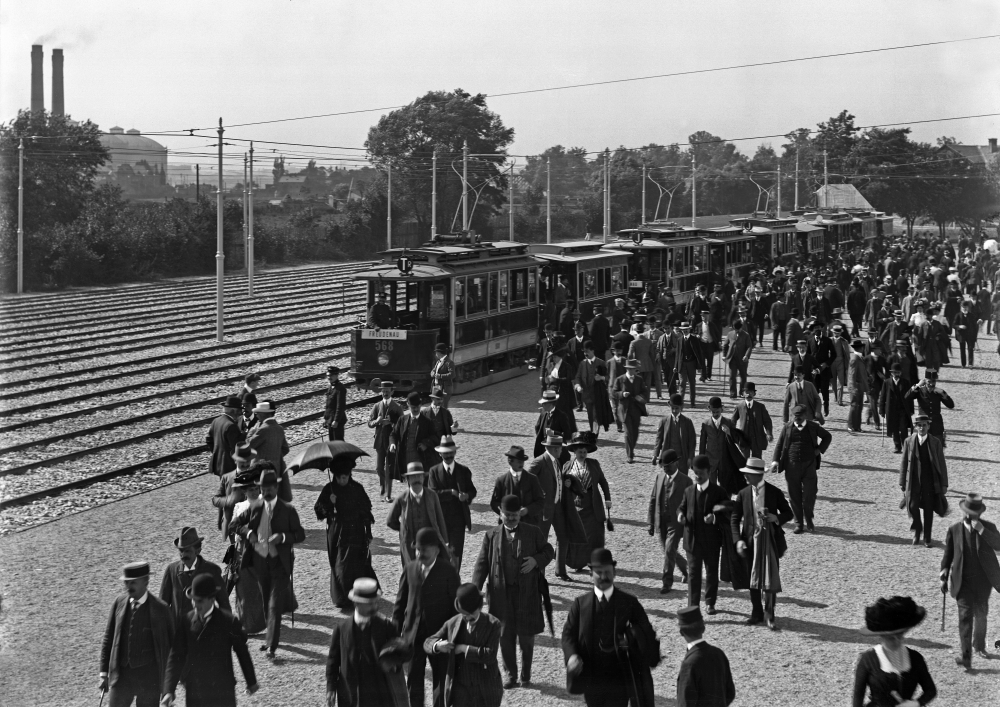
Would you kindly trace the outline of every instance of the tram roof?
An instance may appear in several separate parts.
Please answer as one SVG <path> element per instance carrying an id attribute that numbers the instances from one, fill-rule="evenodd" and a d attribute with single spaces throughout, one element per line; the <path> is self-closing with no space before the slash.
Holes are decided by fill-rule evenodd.
<path id="1" fill-rule="evenodd" d="M 824 230 L 822 226 L 816 225 L 813 223 L 803 221 L 799 221 L 796 225 L 796 229 L 800 232 L 806 232 L 819 231 Z"/>
<path id="2" fill-rule="evenodd" d="M 394 248 L 381 252 L 382 262 L 371 269 L 357 273 L 355 279 L 363 280 L 378 279 L 398 279 L 402 280 L 431 279 L 501 269 L 532 266 L 537 261 L 528 253 L 526 244 L 512 241 L 497 241 L 473 244 L 440 245 L 429 243 L 413 248 Z M 405 255 L 412 263 L 411 273 L 401 272 L 397 266 L 397 260 Z"/>
<path id="3" fill-rule="evenodd" d="M 617 254 L 606 249 L 602 240 L 578 240 L 553 243 L 533 243 L 528 246 L 528 252 L 540 259 L 552 262 L 570 263 L 607 258 Z"/>

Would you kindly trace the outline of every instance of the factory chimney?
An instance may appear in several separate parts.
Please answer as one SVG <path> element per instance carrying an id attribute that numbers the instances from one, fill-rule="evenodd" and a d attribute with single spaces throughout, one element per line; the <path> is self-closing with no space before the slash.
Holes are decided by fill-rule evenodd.
<path id="1" fill-rule="evenodd" d="M 31 111 L 35 111 L 44 110 L 44 92 L 43 69 L 43 49 L 42 45 L 32 45 L 31 54 Z"/>
<path id="2" fill-rule="evenodd" d="M 63 64 L 64 58 L 62 49 L 54 49 L 52 55 L 52 114 L 55 116 L 64 116 L 64 94 L 63 71 Z"/>

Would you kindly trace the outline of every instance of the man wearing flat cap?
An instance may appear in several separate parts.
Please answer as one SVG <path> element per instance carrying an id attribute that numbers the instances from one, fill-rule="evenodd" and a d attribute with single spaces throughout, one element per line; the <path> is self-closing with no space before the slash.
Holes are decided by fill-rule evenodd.
<path id="1" fill-rule="evenodd" d="M 410 462 L 403 477 L 408 487 L 392 502 L 386 524 L 391 529 L 399 532 L 400 558 L 404 567 L 415 558 L 415 546 L 418 533 L 425 528 L 432 528 L 445 546 L 449 541 L 446 523 L 440 501 L 436 492 L 425 487 L 426 475 L 423 465 L 419 462 Z M 445 552 L 448 562 L 452 559 L 446 547 Z"/>
<path id="2" fill-rule="evenodd" d="M 622 420 L 625 430 L 625 449 L 628 463 L 633 463 L 635 448 L 637 444 L 642 416 L 647 415 L 646 403 L 649 398 L 649 389 L 645 382 L 638 374 L 640 367 L 639 362 L 630 358 L 625 365 L 625 374 L 621 375 L 614 381 L 611 393 L 612 398 L 618 410 L 618 418 Z"/>
<path id="3" fill-rule="evenodd" d="M 134 700 L 137 707 L 155 707 L 159 704 L 162 686 L 175 629 L 175 619 L 169 606 L 148 592 L 149 563 L 137 562 L 124 566 L 121 578 L 126 593 L 116 597 L 111 608 L 101 647 L 99 689 L 103 692 L 110 689 L 109 704 L 114 707 L 129 707 Z"/>
<path id="4" fill-rule="evenodd" d="M 434 707 L 444 707 L 444 685 L 447 663 L 443 656 L 424 652 L 425 639 L 434 634 L 456 613 L 455 602 L 460 581 L 458 573 L 448 558 L 446 544 L 433 528 L 426 527 L 417 532 L 413 559 L 405 564 L 400 579 L 392 619 L 402 636 L 412 642 L 413 652 L 407 671 L 407 680 L 410 707 L 422 707 L 424 703 L 424 678 L 426 663 L 431 663 Z"/>
<path id="5" fill-rule="evenodd" d="M 433 448 L 441 437 L 435 437 L 432 421 L 421 415 L 421 393 L 412 390 L 407 396 L 407 409 L 394 425 L 390 437 L 389 453 L 394 455 L 394 479 L 403 480 L 408 464 L 418 461 L 426 471 L 434 464 Z"/>
<path id="6" fill-rule="evenodd" d="M 500 508 L 501 523 L 486 531 L 474 569 L 472 583 L 480 590 L 485 584 L 489 612 L 501 622 L 500 651 L 505 674 L 504 689 L 509 689 L 530 684 L 535 634 L 544 632 L 543 591 L 547 594 L 547 585 L 544 579 L 544 569 L 554 558 L 554 551 L 536 526 L 523 521 L 521 500 L 515 493 L 502 497 Z M 516 650 L 518 644 L 521 648 L 522 662 L 518 673 Z"/>
<path id="7" fill-rule="evenodd" d="M 514 445 L 505 453 L 509 469 L 497 476 L 490 502 L 490 508 L 501 517 L 501 506 L 503 498 L 512 494 L 518 496 L 521 505 L 520 514 L 522 520 L 536 527 L 540 527 L 543 519 L 545 500 L 545 495 L 538 479 L 534 474 L 525 471 L 524 464 L 529 459 L 522 447 Z"/>
<path id="8" fill-rule="evenodd" d="M 446 705 L 458 707 L 499 707 L 503 698 L 502 681 L 498 664 L 498 651 L 502 628 L 500 620 L 483 610 L 483 595 L 474 583 L 465 583 L 458 588 L 455 603 L 458 614 L 447 620 L 441 628 L 424 642 L 424 651 L 429 654 L 444 654 L 448 656 L 444 693 L 444 701 Z"/>
<path id="9" fill-rule="evenodd" d="M 236 655 L 247 685 L 246 692 L 251 695 L 259 689 L 252 660 L 247 647 L 247 639 L 239 620 L 228 610 L 220 606 L 216 599 L 220 587 L 213 576 L 200 573 L 186 593 L 194 608 L 179 617 L 163 683 L 162 707 L 172 707 L 178 682 L 184 680 L 186 704 L 192 707 L 236 707 L 235 678 L 232 666 L 232 654 Z"/>
<path id="10" fill-rule="evenodd" d="M 660 594 L 666 594 L 672 590 L 674 565 L 676 564 L 682 575 L 682 581 L 687 581 L 688 575 L 687 561 L 684 556 L 678 553 L 683 536 L 684 527 L 678 517 L 678 511 L 686 490 L 693 483 L 688 475 L 680 472 L 677 464 L 679 457 L 675 450 L 667 449 L 660 456 L 661 471 L 657 472 L 650 498 L 647 516 L 649 526 L 648 533 L 658 540 L 664 553 Z"/>
<path id="11" fill-rule="evenodd" d="M 199 536 L 196 528 L 184 526 L 179 531 L 173 542 L 180 556 L 178 560 L 169 564 L 165 570 L 161 584 L 160 599 L 170 606 L 177 618 L 191 610 L 192 604 L 188 592 L 194 579 L 201 574 L 209 574 L 219 588 L 216 598 L 220 607 L 231 610 L 220 567 L 202 557 L 201 552 L 204 538 Z"/>
<path id="12" fill-rule="evenodd" d="M 340 368 L 336 365 L 331 365 L 327 367 L 328 387 L 325 396 L 324 418 L 323 422 L 325 431 L 330 441 L 343 440 L 347 420 L 346 409 L 347 402 L 346 397 L 346 388 L 339 378 Z"/>
<path id="13" fill-rule="evenodd" d="M 735 688 L 728 658 L 721 649 L 708 643 L 704 638 L 705 625 L 699 606 L 689 606 L 677 611 L 679 632 L 686 645 L 686 654 L 681 664 L 677 680 L 677 707 L 727 707 L 735 698 Z"/>
<path id="14" fill-rule="evenodd" d="M 813 517 L 818 483 L 817 471 L 822 455 L 826 452 L 832 440 L 831 434 L 816 421 L 808 420 L 805 406 L 799 404 L 793 410 L 792 420 L 783 426 L 774 448 L 772 460 L 772 471 L 783 471 L 787 482 L 789 498 L 796 523 L 795 534 L 802 534 L 807 526 L 810 532 L 814 531 Z"/>
<path id="15" fill-rule="evenodd" d="M 659 455 L 666 449 L 672 449 L 678 453 L 678 467 L 682 474 L 687 474 L 697 448 L 697 440 L 693 423 L 683 412 L 684 406 L 684 397 L 680 394 L 673 394 L 670 399 L 670 413 L 661 419 L 657 429 L 653 453 L 653 462 L 654 466 L 658 464 Z"/>
<path id="16" fill-rule="evenodd" d="M 209 463 L 209 473 L 219 477 L 235 469 L 236 465 L 232 457 L 238 443 L 242 441 L 244 436 L 241 432 L 237 420 L 242 408 L 242 401 L 236 396 L 228 396 L 221 404 L 223 412 L 212 423 L 206 434 L 205 441 L 206 445 L 211 452 Z"/>
<path id="17" fill-rule="evenodd" d="M 950 577 L 950 593 L 957 603 L 961 655 L 955 659 L 957 663 L 967 669 L 971 668 L 972 654 L 985 659 L 992 658 L 986 646 L 988 605 L 992 589 L 1000 590 L 1000 564 L 996 558 L 1000 548 L 1000 532 L 995 524 L 981 519 L 986 507 L 981 494 L 970 493 L 959 504 L 964 519 L 948 528 L 940 573 L 942 593 L 948 593 Z"/>
<path id="18" fill-rule="evenodd" d="M 906 398 L 911 404 L 915 403 L 920 412 L 928 416 L 929 420 L 929 433 L 941 441 L 942 447 L 946 447 L 946 438 L 941 406 L 954 410 L 955 403 L 948 393 L 941 389 L 937 388 L 938 372 L 927 370 L 925 379 L 915 384 L 906 392 Z"/>
<path id="19" fill-rule="evenodd" d="M 372 305 L 368 311 L 366 321 L 368 327 L 377 329 L 393 327 L 395 318 L 393 311 L 387 303 L 387 297 L 385 292 L 378 292 L 376 296 L 376 302 Z"/>
<path id="20" fill-rule="evenodd" d="M 274 402 L 269 400 L 261 400 L 253 410 L 260 423 L 250 433 L 247 438 L 247 445 L 256 452 L 261 459 L 271 462 L 278 475 L 279 485 L 279 498 L 286 503 L 292 503 L 292 494 L 289 476 L 286 472 L 284 457 L 289 453 L 290 449 L 283 429 L 276 419 L 276 406 Z"/>
<path id="21" fill-rule="evenodd" d="M 637 598 L 615 586 L 616 564 L 609 549 L 599 548 L 593 550 L 589 564 L 593 588 L 574 599 L 566 618 L 561 639 L 567 674 L 567 691 L 571 694 L 583 694 L 587 707 L 625 707 L 630 704 L 645 707 L 654 703 L 651 669 L 660 662 L 659 642 L 644 609 Z"/>

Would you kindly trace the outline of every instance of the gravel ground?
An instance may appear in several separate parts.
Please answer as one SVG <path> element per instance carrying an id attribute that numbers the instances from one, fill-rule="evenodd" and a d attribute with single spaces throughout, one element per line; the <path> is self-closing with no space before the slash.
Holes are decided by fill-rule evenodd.
<path id="1" fill-rule="evenodd" d="M 848 705 L 857 654 L 875 641 L 861 633 L 864 606 L 887 594 L 909 594 L 928 609 L 928 619 L 911 634 L 908 643 L 924 655 L 940 691 L 936 704 L 984 707 L 1000 704 L 1000 660 L 977 662 L 969 675 L 954 666 L 957 638 L 955 602 L 947 601 L 946 631 L 940 632 L 941 596 L 936 582 L 945 522 L 937 522 L 933 549 L 909 546 L 906 516 L 898 508 L 897 455 L 872 432 L 850 437 L 844 429 L 847 408 L 834 408 L 829 425 L 835 439 L 821 469 L 815 535 L 789 536 L 789 550 L 782 562 L 783 591 L 778 600 L 779 633 L 740 624 L 749 612 L 748 594 L 721 587 L 717 616 L 709 618 L 706 638 L 729 654 L 737 688 L 736 705 Z M 216 560 L 224 553 L 208 498 L 214 491 L 213 480 L 202 475 L 79 513 L 80 494 L 68 494 L 53 501 L 50 512 L 68 517 L 0 539 L 0 589 L 5 599 L 0 620 L 0 705 L 86 705 L 96 700 L 97 656 L 107 609 L 119 588 L 119 565 L 142 557 L 152 562 L 156 583 L 166 563 L 176 558 L 170 540 L 177 526 L 196 524 L 207 537 L 205 555 Z M 639 595 L 662 641 L 663 663 L 654 672 L 658 706 L 674 704 L 675 678 L 685 648 L 676 632 L 676 611 L 686 603 L 679 593 L 665 598 L 658 594 L 660 553 L 646 531 L 645 511 L 653 476 L 649 461 L 657 417 L 645 421 L 636 465 L 625 465 L 620 434 L 606 435 L 597 454 L 611 483 L 616 530 L 607 541 L 619 560 L 618 587 Z M 294 629 L 286 620 L 278 666 L 265 663 L 251 643 L 262 689 L 255 697 L 239 696 L 245 705 L 320 705 L 324 689 L 323 667 L 334 613 L 328 597 L 329 570 L 322 527 L 310 510 L 325 477 L 309 470 L 296 477 L 293 487 L 308 540 L 297 548 L 295 585 L 300 604 Z M 452 403 L 461 426 L 459 459 L 472 468 L 479 489 L 462 577 L 468 580 L 483 531 L 496 521 L 487 504 L 495 475 L 503 470 L 502 453 L 511 442 L 530 446 L 537 385 L 532 375 L 470 393 Z M 995 409 L 1000 379 L 996 354 L 983 353 L 979 369 L 945 368 L 940 385 L 957 400 L 957 409 L 945 413 L 953 504 L 970 489 L 982 492 L 991 507 L 986 517 L 995 520 L 1000 491 L 996 468 L 1000 427 Z M 559 641 L 544 634 L 537 638 L 533 688 L 508 692 L 504 704 L 543 707 L 582 702 L 567 695 Z M 384 611 L 389 612 L 400 570 L 396 535 L 383 525 L 389 506 L 377 503 L 373 560 L 385 591 Z M 788 360 L 767 349 L 751 363 L 751 373 L 769 410 L 780 417 L 779 395 Z M 558 632 L 571 599 L 589 588 L 583 581 L 567 584 L 555 579 L 549 568 Z M 377 495 L 373 458 L 364 458 L 356 475 L 374 499 Z M 104 493 L 109 500 L 137 477 L 88 488 L 86 496 Z M 371 437 L 364 426 L 348 430 L 348 439 L 368 449 Z M 198 471 L 198 459 L 178 464 L 175 478 L 165 473 L 159 483 Z M 689 414 L 698 425 L 708 414 L 701 406 Z M 653 402 L 653 413 L 661 413 L 666 405 Z M 721 389 L 718 382 L 700 400 Z M 784 489 L 782 477 L 768 478 Z M 1000 636 L 994 627 L 987 644 Z"/>

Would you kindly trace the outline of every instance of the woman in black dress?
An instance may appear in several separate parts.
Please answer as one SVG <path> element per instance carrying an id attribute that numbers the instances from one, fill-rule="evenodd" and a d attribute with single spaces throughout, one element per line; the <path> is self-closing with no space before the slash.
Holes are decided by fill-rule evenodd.
<path id="1" fill-rule="evenodd" d="M 904 646 L 904 635 L 923 620 L 927 612 L 909 597 L 895 596 L 889 599 L 879 598 L 875 605 L 867 607 L 865 613 L 866 633 L 879 637 L 880 645 L 862 653 L 857 664 L 852 707 L 918 707 L 928 704 L 936 698 L 937 690 L 921 654 Z M 917 699 L 913 697 L 919 685 L 921 693 Z M 871 698 L 865 703 L 866 693 Z"/>
<path id="2" fill-rule="evenodd" d="M 589 432 L 581 432 L 574 436 L 569 446 L 575 456 L 563 466 L 563 473 L 574 477 L 579 480 L 584 493 L 575 497 L 575 503 L 587 535 L 588 553 L 605 546 L 605 524 L 612 504 L 609 485 L 598 460 L 588 458 L 588 453 L 597 451 L 596 436 Z M 578 566 L 568 561 L 569 566 L 578 568 Z"/>

